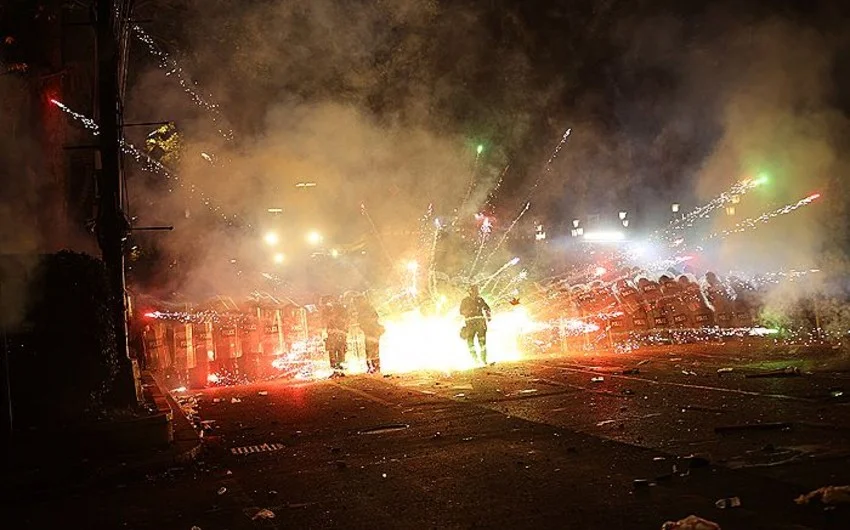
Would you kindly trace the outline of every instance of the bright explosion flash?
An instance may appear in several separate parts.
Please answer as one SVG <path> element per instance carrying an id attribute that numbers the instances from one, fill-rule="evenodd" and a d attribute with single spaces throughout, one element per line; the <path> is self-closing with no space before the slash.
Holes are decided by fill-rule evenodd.
<path id="1" fill-rule="evenodd" d="M 463 317 L 454 314 L 426 315 L 417 309 L 386 320 L 384 324 L 386 330 L 381 340 L 381 359 L 382 371 L 389 373 L 401 373 L 419 370 L 432 370 L 447 372 L 470 369 L 477 366 L 470 354 L 466 343 L 460 336 L 460 331 L 464 324 Z M 521 335 L 541 329 L 541 325 L 535 322 L 524 308 L 517 307 L 509 310 L 495 313 L 489 326 L 487 340 L 488 362 L 499 362 L 516 361 L 522 358 Z"/>

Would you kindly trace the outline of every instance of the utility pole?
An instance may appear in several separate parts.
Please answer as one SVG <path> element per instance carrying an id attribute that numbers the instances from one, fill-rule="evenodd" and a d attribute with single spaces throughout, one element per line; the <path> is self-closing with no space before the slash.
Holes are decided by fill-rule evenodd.
<path id="1" fill-rule="evenodd" d="M 124 6 L 124 0 L 95 0 L 97 5 L 96 14 L 96 40 L 97 60 L 96 81 L 100 130 L 99 163 L 97 178 L 98 192 L 97 237 L 108 275 L 118 352 L 119 356 L 119 372 L 113 387 L 113 402 L 117 405 L 130 405 L 138 402 L 140 389 L 134 362 L 129 356 L 123 244 L 129 233 L 129 224 L 124 214 L 122 201 L 123 193 L 123 180 L 121 158 L 121 122 L 120 73 L 123 54 L 121 52 Z"/>

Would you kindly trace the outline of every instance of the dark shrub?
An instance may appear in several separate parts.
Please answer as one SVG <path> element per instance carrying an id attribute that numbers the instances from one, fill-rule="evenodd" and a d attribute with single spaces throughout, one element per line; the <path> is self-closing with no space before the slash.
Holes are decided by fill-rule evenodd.
<path id="1" fill-rule="evenodd" d="M 19 427 L 48 424 L 55 427 L 84 420 L 88 414 L 98 410 L 110 389 L 118 369 L 116 338 L 111 316 L 110 296 L 105 269 L 101 261 L 87 255 L 66 251 L 57 254 L 45 255 L 32 273 L 28 291 L 26 319 L 26 339 L 12 359 L 11 383 L 16 423 Z"/>

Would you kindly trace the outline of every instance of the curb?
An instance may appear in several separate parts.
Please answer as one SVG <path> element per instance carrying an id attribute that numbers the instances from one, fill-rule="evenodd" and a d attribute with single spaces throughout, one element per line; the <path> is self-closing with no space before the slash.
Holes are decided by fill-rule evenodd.
<path id="1" fill-rule="evenodd" d="M 157 377 L 149 371 L 144 371 L 142 375 L 143 384 L 151 390 L 151 396 L 158 408 L 167 407 L 171 422 L 171 432 L 170 441 L 176 453 L 172 456 L 175 463 L 184 464 L 195 460 L 203 448 L 203 441 L 182 409 L 170 393 L 166 391 Z"/>

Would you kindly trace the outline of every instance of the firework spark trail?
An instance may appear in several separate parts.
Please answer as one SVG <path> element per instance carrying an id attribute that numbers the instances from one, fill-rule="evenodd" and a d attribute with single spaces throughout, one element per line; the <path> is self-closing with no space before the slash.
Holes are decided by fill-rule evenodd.
<path id="1" fill-rule="evenodd" d="M 476 252 L 474 259 L 470 268 L 469 269 L 467 276 L 471 277 L 477 265 L 484 248 L 489 238 L 489 234 L 482 234 L 480 243 Z"/>
<path id="2" fill-rule="evenodd" d="M 687 227 L 693 226 L 693 222 L 699 219 L 704 219 L 713 211 L 724 206 L 744 194 L 758 186 L 762 180 L 754 179 L 747 179 L 736 183 L 728 190 L 722 193 L 707 203 L 693 210 L 682 217 L 671 222 L 667 230 L 675 230 L 682 226 Z"/>
<path id="3" fill-rule="evenodd" d="M 474 186 L 481 152 L 480 150 L 476 152 L 475 160 L 472 168 L 466 193 L 452 221 L 452 226 L 455 226 L 458 220 L 460 215 L 462 215 L 463 210 L 471 195 Z"/>
<path id="4" fill-rule="evenodd" d="M 194 104 L 210 112 L 213 122 L 217 123 L 225 121 L 218 104 L 213 103 L 209 101 L 197 92 L 193 87 L 194 83 L 190 82 L 184 75 L 183 70 L 169 54 L 161 50 L 156 44 L 152 36 L 145 31 L 141 26 L 135 23 L 132 27 L 134 33 L 139 40 L 145 44 L 150 54 L 156 57 L 159 61 L 159 67 L 166 71 L 165 75 L 168 76 L 174 75 L 184 92 L 189 95 Z M 232 130 L 228 128 L 222 128 L 219 126 L 218 131 L 228 142 L 234 138 L 234 134 Z"/>
<path id="5" fill-rule="evenodd" d="M 487 208 L 492 206 L 492 202 L 500 188 L 502 184 L 503 180 L 507 173 L 511 165 L 509 164 L 505 166 L 505 167 L 499 178 L 495 184 L 488 193 L 487 199 L 485 203 L 485 212 Z"/>
<path id="6" fill-rule="evenodd" d="M 512 222 L 502 236 L 499 242 L 496 246 L 484 261 L 481 267 L 485 267 L 492 259 L 507 239 L 512 230 L 527 211 L 529 210 L 531 203 L 527 202 L 522 210 Z M 471 269 L 469 273 L 470 278 L 474 274 L 474 270 Z"/>
<path id="7" fill-rule="evenodd" d="M 94 120 L 84 115 L 74 111 L 56 99 L 50 99 L 50 102 L 56 106 L 61 110 L 76 120 L 82 123 L 86 129 L 92 132 L 92 135 L 97 136 L 99 135 L 99 126 Z"/>
<path id="8" fill-rule="evenodd" d="M 544 167 L 544 169 L 537 177 L 530 190 L 526 200 L 530 200 L 531 196 L 535 192 L 542 180 L 543 176 L 551 172 L 551 165 L 567 141 L 571 134 L 571 130 L 569 127 L 564 133 L 556 147 Z"/>
<path id="9" fill-rule="evenodd" d="M 505 298 L 509 296 L 514 296 L 509 291 L 513 288 L 520 282 L 527 279 L 528 273 L 526 269 L 523 269 L 520 273 L 513 277 L 505 286 L 495 293 L 495 299 L 497 303 Z M 495 283 L 493 289 L 495 292 Z"/>
<path id="10" fill-rule="evenodd" d="M 822 196 L 818 193 L 815 193 L 800 200 L 795 203 L 786 205 L 771 212 L 765 213 L 755 218 L 750 218 L 740 222 L 730 229 L 713 233 L 705 238 L 704 241 L 719 238 L 723 238 L 733 234 L 755 229 L 760 225 L 768 222 L 778 217 L 792 212 L 802 207 L 810 204 Z"/>
<path id="11" fill-rule="evenodd" d="M 441 228 L 437 220 L 428 259 L 428 277 L 427 279 L 429 287 L 429 291 L 432 295 L 436 289 L 436 253 L 439 236 Z"/>
<path id="12" fill-rule="evenodd" d="M 365 216 L 368 221 L 373 232 L 378 240 L 381 247 L 383 253 L 387 261 L 392 267 L 393 261 L 390 255 L 385 246 L 383 239 L 365 205 L 365 203 L 361 203 L 361 214 Z"/>
<path id="13" fill-rule="evenodd" d="M 142 170 L 161 175 L 173 182 L 182 189 L 188 189 L 179 177 L 160 162 L 155 160 L 131 143 L 127 142 L 124 138 L 120 138 L 119 142 L 122 152 L 132 157 L 140 166 Z M 58 100 L 50 99 L 52 103 L 68 115 L 79 122 L 95 136 L 99 135 L 99 126 L 95 121 L 73 110 Z M 211 211 L 219 215 L 230 224 L 233 220 L 224 212 L 221 207 L 214 204 L 210 197 L 197 189 L 194 184 L 190 184 L 188 188 L 189 193 L 193 196 L 197 193 L 202 203 Z"/>
<path id="14" fill-rule="evenodd" d="M 514 257 L 503 265 L 495 272 L 489 276 L 484 279 L 484 283 L 480 288 L 482 291 L 487 288 L 491 281 L 498 278 L 502 273 L 510 267 L 517 264 L 521 260 L 517 257 Z"/>
<path id="15" fill-rule="evenodd" d="M 544 167 L 544 170 L 539 174 L 528 193 L 525 206 L 509 227 L 498 244 L 488 256 L 484 262 L 483 267 L 487 265 L 505 241 L 513 228 L 528 210 L 530 206 L 530 199 L 540 184 L 544 175 L 551 172 L 551 165 L 560 152 L 563 147 L 567 142 L 571 134 L 571 130 L 569 127 L 564 133 Z M 474 274 L 474 270 L 470 270 L 470 275 Z M 506 167 L 505 172 L 509 169 Z"/>

